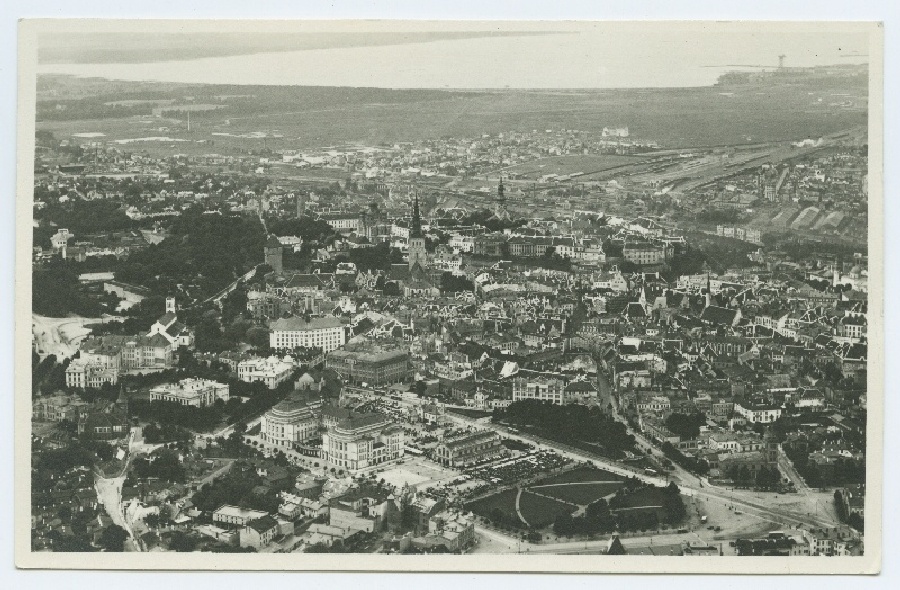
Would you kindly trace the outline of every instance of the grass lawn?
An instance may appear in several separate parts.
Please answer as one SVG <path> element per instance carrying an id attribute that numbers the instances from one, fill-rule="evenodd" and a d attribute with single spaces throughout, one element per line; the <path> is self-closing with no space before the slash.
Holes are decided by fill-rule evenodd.
<path id="1" fill-rule="evenodd" d="M 566 483 L 599 482 L 619 482 L 623 480 L 623 476 L 615 474 L 611 472 L 597 468 L 588 466 L 582 466 L 558 475 L 552 476 L 540 481 L 539 485 L 546 485 Z"/>
<path id="2" fill-rule="evenodd" d="M 494 508 L 498 508 L 507 515 L 516 515 L 516 505 L 517 489 L 513 488 L 464 505 L 467 510 L 471 511 L 480 516 L 487 517 L 491 517 L 491 512 Z"/>
<path id="3" fill-rule="evenodd" d="M 645 488 L 633 493 L 626 495 L 622 498 L 622 503 L 616 508 L 630 508 L 649 507 L 662 506 L 665 496 L 665 492 L 663 488 Z"/>
<path id="4" fill-rule="evenodd" d="M 542 528 L 551 524 L 555 521 L 557 514 L 562 512 L 571 513 L 575 511 L 576 507 L 570 504 L 566 504 L 525 491 L 523 491 L 520 502 L 520 506 L 523 517 L 528 521 L 528 524 L 535 528 Z"/>
<path id="5" fill-rule="evenodd" d="M 590 504 L 617 491 L 623 485 L 619 483 L 576 483 L 572 484 L 545 486 L 535 486 L 528 489 L 547 496 L 551 496 L 559 499 L 563 501 L 583 506 Z"/>

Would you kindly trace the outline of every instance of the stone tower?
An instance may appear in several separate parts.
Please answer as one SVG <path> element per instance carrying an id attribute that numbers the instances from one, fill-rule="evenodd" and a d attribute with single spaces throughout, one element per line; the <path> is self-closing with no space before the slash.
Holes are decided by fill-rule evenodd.
<path id="1" fill-rule="evenodd" d="M 176 312 L 176 301 L 175 297 L 167 297 L 166 300 L 166 308 L 165 306 L 166 313 L 170 313 L 175 314 Z"/>
<path id="2" fill-rule="evenodd" d="M 283 248 L 276 236 L 270 235 L 264 247 L 264 259 L 265 263 L 272 267 L 275 273 L 281 274 L 283 270 Z"/>
<path id="3" fill-rule="evenodd" d="M 409 268 L 411 269 L 417 264 L 424 270 L 427 265 L 427 258 L 425 242 L 425 238 L 422 232 L 418 196 L 417 194 L 415 199 L 412 219 L 409 236 L 409 257 L 408 255 Z"/>

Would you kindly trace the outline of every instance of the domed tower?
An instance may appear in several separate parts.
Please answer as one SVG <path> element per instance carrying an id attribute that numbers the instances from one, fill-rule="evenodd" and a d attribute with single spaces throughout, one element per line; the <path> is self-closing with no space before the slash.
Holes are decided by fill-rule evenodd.
<path id="1" fill-rule="evenodd" d="M 264 247 L 264 259 L 265 263 L 272 267 L 276 274 L 281 274 L 283 270 L 283 248 L 276 236 L 270 235 Z"/>
<path id="2" fill-rule="evenodd" d="M 409 254 L 408 258 L 409 268 L 411 269 L 417 264 L 424 270 L 427 264 L 427 258 L 425 242 L 425 238 L 422 232 L 418 196 L 417 194 L 414 201 L 414 206 L 409 236 Z"/>

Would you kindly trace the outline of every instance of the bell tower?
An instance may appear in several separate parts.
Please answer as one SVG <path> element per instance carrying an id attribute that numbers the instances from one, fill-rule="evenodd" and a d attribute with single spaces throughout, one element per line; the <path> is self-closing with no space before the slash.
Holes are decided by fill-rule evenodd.
<path id="1" fill-rule="evenodd" d="M 422 232 L 418 195 L 416 193 L 414 204 L 412 219 L 409 236 L 409 253 L 408 258 L 409 268 L 412 269 L 416 264 L 420 265 L 422 269 L 425 269 L 427 264 L 427 257 L 425 243 L 425 238 Z"/>

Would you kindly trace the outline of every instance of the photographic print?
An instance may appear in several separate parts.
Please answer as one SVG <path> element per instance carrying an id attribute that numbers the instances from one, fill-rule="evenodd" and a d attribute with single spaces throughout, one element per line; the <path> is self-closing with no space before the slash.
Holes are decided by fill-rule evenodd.
<path id="1" fill-rule="evenodd" d="M 26 20 L 20 23 L 16 321 L 16 560 L 25 568 L 768 573 L 878 573 L 881 561 L 882 391 L 882 29 L 877 23 L 677 22 L 173 21 Z"/>

